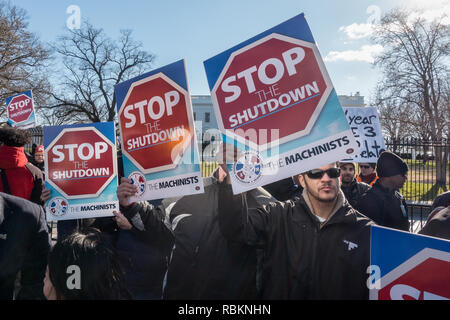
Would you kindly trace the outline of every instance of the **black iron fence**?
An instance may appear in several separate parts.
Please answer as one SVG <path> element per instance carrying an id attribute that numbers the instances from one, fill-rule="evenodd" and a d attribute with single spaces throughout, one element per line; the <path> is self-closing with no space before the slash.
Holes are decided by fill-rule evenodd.
<path id="1" fill-rule="evenodd" d="M 413 202 L 432 202 L 438 194 L 450 189 L 450 141 L 425 141 L 412 138 L 406 138 L 404 139 L 389 139 L 385 141 L 386 148 L 400 156 L 409 165 L 408 179 L 401 191 L 401 192 L 406 199 Z"/>
<path id="2" fill-rule="evenodd" d="M 417 232 L 423 227 L 431 210 L 431 204 L 438 195 L 445 191 L 450 190 L 450 141 L 446 140 L 438 141 L 426 141 L 413 138 L 406 138 L 402 139 L 386 139 L 385 143 L 387 149 L 399 155 L 409 165 L 408 176 L 408 180 L 400 191 L 405 198 L 407 203 L 407 209 L 410 220 L 410 232 Z"/>

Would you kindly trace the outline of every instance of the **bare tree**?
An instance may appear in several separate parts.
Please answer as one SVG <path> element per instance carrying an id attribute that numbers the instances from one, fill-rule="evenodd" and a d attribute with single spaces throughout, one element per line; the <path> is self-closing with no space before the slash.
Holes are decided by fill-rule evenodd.
<path id="1" fill-rule="evenodd" d="M 115 116 L 115 108 L 116 102 L 114 94 L 114 85 L 119 83 L 148 70 L 155 57 L 141 49 L 143 44 L 133 41 L 131 30 L 122 30 L 118 40 L 114 41 L 107 37 L 102 29 L 97 29 L 85 21 L 81 29 L 68 30 L 69 34 L 59 38 L 57 43 L 52 47 L 61 56 L 65 71 L 62 77 L 62 82 L 57 85 L 56 90 L 53 94 L 53 102 L 44 107 L 49 121 L 53 113 L 65 119 L 70 119 L 70 122 L 90 122 L 113 121 Z"/>
<path id="2" fill-rule="evenodd" d="M 379 84 L 381 94 L 383 98 L 393 99 L 400 102 L 397 107 L 417 116 L 415 126 L 416 130 L 424 136 L 429 136 L 431 141 L 441 141 L 444 137 L 448 116 L 448 108 L 445 104 L 446 84 L 449 74 L 448 60 L 450 53 L 450 27 L 442 22 L 444 16 L 431 22 L 427 22 L 418 15 L 414 19 L 412 12 L 399 9 L 395 9 L 383 16 L 376 28 L 373 39 L 377 43 L 383 46 L 384 50 L 376 59 L 375 64 L 383 69 L 383 77 Z M 445 170 L 446 160 L 440 147 L 435 147 L 437 184 L 445 188 L 446 184 Z"/>
<path id="3" fill-rule="evenodd" d="M 28 30 L 27 15 L 25 10 L 5 2 L 0 2 L 0 99 L 3 104 L 7 97 L 30 89 L 33 91 L 34 100 L 38 105 L 44 103 L 48 97 L 50 90 L 50 85 L 46 69 L 49 58 L 50 52 L 39 40 L 35 35 Z M 6 122 L 6 108 L 0 107 L 0 115 Z"/>

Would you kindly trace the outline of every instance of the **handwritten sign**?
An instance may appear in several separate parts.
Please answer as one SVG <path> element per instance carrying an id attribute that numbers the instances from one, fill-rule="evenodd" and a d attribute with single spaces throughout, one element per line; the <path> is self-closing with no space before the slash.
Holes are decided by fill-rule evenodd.
<path id="1" fill-rule="evenodd" d="M 382 150 L 385 149 L 384 141 L 377 111 L 375 107 L 366 107 L 362 108 L 354 107 L 346 107 L 348 108 L 343 108 L 353 134 L 357 141 L 360 151 L 360 152 L 353 155 L 352 161 L 357 162 L 376 162 Z"/>

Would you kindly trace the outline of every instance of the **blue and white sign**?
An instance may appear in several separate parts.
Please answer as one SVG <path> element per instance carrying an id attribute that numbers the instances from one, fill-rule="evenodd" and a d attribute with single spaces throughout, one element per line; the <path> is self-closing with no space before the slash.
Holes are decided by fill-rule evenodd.
<path id="1" fill-rule="evenodd" d="M 115 90 L 121 138 L 121 148 L 123 156 L 124 175 L 140 188 L 138 193 L 129 200 L 133 201 L 148 200 L 199 193 L 203 193 L 203 182 L 201 176 L 199 156 L 194 124 L 191 100 L 189 93 L 184 60 L 176 62 L 116 85 Z"/>
<path id="2" fill-rule="evenodd" d="M 6 103 L 8 120 L 8 124 L 13 127 L 17 127 L 23 129 L 31 128 L 36 126 L 36 120 L 34 104 L 32 92 L 33 91 L 29 90 L 10 97 L 6 98 Z"/>
<path id="3" fill-rule="evenodd" d="M 113 216 L 113 211 L 119 211 L 119 205 L 116 193 L 118 184 L 117 165 L 117 151 L 115 141 L 115 127 L 113 122 L 44 127 L 44 141 L 46 188 L 51 191 L 50 198 L 45 205 L 47 220 L 65 220 Z"/>
<path id="4" fill-rule="evenodd" d="M 370 274 L 367 284 L 370 288 L 370 300 L 433 300 L 450 299 L 450 241 L 438 238 L 414 234 L 378 226 L 371 226 L 371 261 Z"/>
<path id="5" fill-rule="evenodd" d="M 228 165 L 234 194 L 250 190 L 353 155 L 359 149 L 346 118 L 311 32 L 303 14 L 292 18 L 205 61 L 204 63 L 216 117 L 224 142 L 235 145 L 242 153 L 236 164 Z"/>
<path id="6" fill-rule="evenodd" d="M 377 110 L 375 107 L 346 107 L 344 111 L 352 131 L 358 143 L 360 152 L 354 155 L 352 160 L 348 160 L 353 162 L 376 163 L 380 154 L 385 148 L 384 138 L 382 132 Z"/>

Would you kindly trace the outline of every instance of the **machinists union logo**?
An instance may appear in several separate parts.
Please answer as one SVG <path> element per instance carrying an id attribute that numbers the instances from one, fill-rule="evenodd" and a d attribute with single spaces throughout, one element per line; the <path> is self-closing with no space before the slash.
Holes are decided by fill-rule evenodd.
<path id="1" fill-rule="evenodd" d="M 47 209 L 52 215 L 56 217 L 60 217 L 66 214 L 68 210 L 69 205 L 66 199 L 62 197 L 57 197 L 53 198 L 48 202 Z"/>
<path id="2" fill-rule="evenodd" d="M 257 153 L 250 151 L 246 151 L 237 161 L 234 165 L 234 169 L 233 171 L 235 176 L 240 182 L 247 183 L 252 183 L 260 178 L 262 171 L 262 162 L 260 157 Z"/>
<path id="3" fill-rule="evenodd" d="M 146 181 L 145 177 L 142 173 L 138 171 L 133 171 L 128 177 L 128 179 L 130 179 L 132 184 L 137 186 L 138 188 L 138 192 L 136 196 L 140 197 L 141 196 L 145 193 L 146 185 Z"/>

